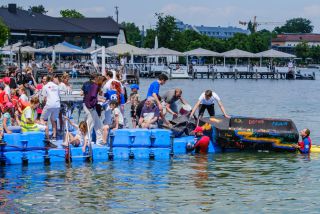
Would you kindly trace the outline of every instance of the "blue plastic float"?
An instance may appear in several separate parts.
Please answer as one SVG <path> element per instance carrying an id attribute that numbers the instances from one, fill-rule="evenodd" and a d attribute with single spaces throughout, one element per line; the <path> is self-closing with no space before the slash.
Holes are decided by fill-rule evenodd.
<path id="1" fill-rule="evenodd" d="M 84 154 L 81 147 L 75 147 L 71 146 L 67 149 L 62 147 L 62 140 L 56 142 L 58 148 L 54 149 L 46 147 L 46 143 L 43 141 L 45 136 L 43 132 L 33 132 L 5 134 L 3 142 L 0 145 L 0 161 L 1 165 L 8 164 L 47 163 L 56 162 L 87 160 L 90 161 L 103 160 L 101 161 L 114 160 L 145 159 L 168 159 L 174 156 L 183 155 L 187 153 L 187 143 L 194 143 L 194 136 L 188 136 L 175 138 L 170 130 L 162 129 L 119 129 L 109 135 L 109 146 L 99 146 L 92 143 Z M 205 134 L 209 136 L 211 140 L 208 152 L 213 153 L 224 151 L 256 150 L 263 149 L 279 151 L 295 151 L 292 145 L 298 142 L 298 133 L 294 123 L 290 120 L 269 119 L 238 117 L 234 117 L 231 119 L 222 118 L 208 119 L 204 119 L 199 123 L 209 128 Z"/>

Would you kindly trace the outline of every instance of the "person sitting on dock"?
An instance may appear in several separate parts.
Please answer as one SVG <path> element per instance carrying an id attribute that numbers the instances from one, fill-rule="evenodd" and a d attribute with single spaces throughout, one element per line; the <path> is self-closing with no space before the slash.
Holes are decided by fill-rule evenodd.
<path id="1" fill-rule="evenodd" d="M 298 149 L 300 153 L 305 154 L 309 154 L 311 149 L 312 143 L 310 136 L 310 130 L 308 129 L 304 129 L 300 131 L 300 136 L 302 137 L 302 141 L 300 142 L 296 145 L 293 146 Z"/>
<path id="2" fill-rule="evenodd" d="M 117 100 L 111 100 L 109 104 L 109 106 L 112 111 L 112 125 L 105 125 L 103 128 L 103 143 L 101 144 L 105 145 L 107 142 L 108 134 L 110 129 L 114 130 L 121 129 L 124 127 L 124 119 L 122 114 L 118 106 L 119 106 L 119 104 Z"/>
<path id="3" fill-rule="evenodd" d="M 158 120 L 160 116 L 160 111 L 156 104 L 155 106 L 155 101 L 153 97 L 148 97 L 141 111 L 140 117 L 138 123 L 140 127 L 145 128 L 153 129 L 158 127 Z"/>
<path id="4" fill-rule="evenodd" d="M 72 122 L 69 118 L 64 116 L 64 120 L 65 118 L 69 123 L 71 125 L 77 130 L 77 132 L 75 136 L 71 133 L 69 131 L 68 134 L 66 134 L 64 141 L 62 145 L 63 146 L 67 147 L 68 146 L 68 142 L 75 147 L 83 146 L 82 147 L 82 151 L 85 152 L 88 144 L 88 129 L 87 124 L 85 121 L 81 121 L 79 125 L 76 124 Z"/>
<path id="5" fill-rule="evenodd" d="M 177 118 L 178 116 L 178 107 L 176 103 L 176 102 L 180 100 L 181 103 L 187 105 L 187 103 L 182 97 L 182 91 L 180 88 L 176 88 L 168 91 L 162 96 L 162 98 L 166 104 L 166 111 L 173 115 L 173 119 Z"/>
<path id="6" fill-rule="evenodd" d="M 190 113 L 190 118 L 192 118 L 196 110 L 199 108 L 199 118 L 202 118 L 205 111 L 207 109 L 208 112 L 211 118 L 215 116 L 215 111 L 214 106 L 217 101 L 222 112 L 226 118 L 230 118 L 230 117 L 226 112 L 224 108 L 223 104 L 219 96 L 214 92 L 210 90 L 207 90 L 201 94 L 197 102 L 193 108 L 191 114 Z"/>
<path id="7" fill-rule="evenodd" d="M 16 126 L 12 123 L 16 121 L 12 119 L 14 116 L 14 107 L 12 103 L 11 102 L 7 102 L 4 109 L 4 113 L 2 117 L 3 117 L 3 126 L 4 132 L 8 134 L 15 133 L 19 133 L 21 132 L 21 128 L 20 126 Z"/>
<path id="8" fill-rule="evenodd" d="M 23 133 L 24 132 L 41 131 L 45 131 L 46 126 L 41 124 L 36 123 L 35 119 L 36 115 L 35 110 L 38 108 L 39 104 L 39 98 L 35 96 L 31 98 L 29 106 L 25 107 L 22 113 L 20 121 L 17 122 L 20 124 Z"/>

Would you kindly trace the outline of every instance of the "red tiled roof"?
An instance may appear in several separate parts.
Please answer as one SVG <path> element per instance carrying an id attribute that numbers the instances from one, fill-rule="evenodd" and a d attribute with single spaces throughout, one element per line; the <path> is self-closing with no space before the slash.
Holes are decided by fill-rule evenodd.
<path id="1" fill-rule="evenodd" d="M 277 34 L 277 38 L 274 38 L 273 37 L 272 42 L 295 42 L 299 41 L 316 42 L 320 42 L 320 34 L 279 34 L 278 36 Z"/>

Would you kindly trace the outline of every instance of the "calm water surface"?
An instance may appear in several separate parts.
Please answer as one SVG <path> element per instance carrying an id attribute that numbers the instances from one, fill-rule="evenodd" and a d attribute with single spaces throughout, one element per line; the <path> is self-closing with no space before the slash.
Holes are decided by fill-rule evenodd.
<path id="1" fill-rule="evenodd" d="M 320 205 L 318 201 L 320 194 L 320 154 L 313 154 L 309 157 L 296 154 L 262 153 L 229 153 L 204 156 L 184 156 L 176 157 L 172 160 L 154 161 L 141 161 L 137 160 L 129 161 L 97 162 L 91 165 L 75 161 L 70 167 L 62 163 L 46 166 L 41 165 L 17 166 L 8 166 L 0 168 L 0 211 L 16 213 L 98 213 L 219 213 L 300 213 L 304 211 L 308 213 L 320 213 Z M 220 95 L 229 114 L 238 115 L 260 117 L 291 118 L 300 130 L 305 127 L 311 128 L 313 144 L 320 144 L 320 104 L 319 100 L 320 83 L 318 74 L 316 81 L 278 81 L 260 80 L 256 81 L 248 80 L 197 80 L 193 81 L 181 80 L 172 80 L 161 88 L 162 93 L 171 88 L 178 87 L 183 88 L 183 94 L 191 104 L 195 103 L 200 93 L 207 89 L 213 89 Z M 141 81 L 141 94 L 146 94 L 142 92 L 152 80 Z"/>

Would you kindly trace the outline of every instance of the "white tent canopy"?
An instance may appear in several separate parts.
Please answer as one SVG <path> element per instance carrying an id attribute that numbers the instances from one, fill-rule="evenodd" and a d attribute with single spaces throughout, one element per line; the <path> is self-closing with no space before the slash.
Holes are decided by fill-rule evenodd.
<path id="1" fill-rule="evenodd" d="M 167 48 L 161 47 L 162 48 L 155 49 L 151 49 L 148 53 L 149 56 L 183 56 L 183 53 L 173 50 Z"/>
<path id="2" fill-rule="evenodd" d="M 273 49 L 269 49 L 271 50 L 264 51 L 256 54 L 257 57 L 270 58 L 295 58 L 296 56 L 294 55 L 279 51 Z"/>
<path id="3" fill-rule="evenodd" d="M 20 48 L 21 53 L 33 53 L 37 51 L 38 50 L 30 46 L 24 46 Z M 19 47 L 14 47 L 13 50 L 14 52 L 18 52 L 19 51 Z"/>
<path id="4" fill-rule="evenodd" d="M 254 58 L 259 57 L 256 54 L 241 50 L 237 49 L 235 49 L 221 53 L 221 56 L 228 58 Z"/>
<path id="5" fill-rule="evenodd" d="M 55 53 L 63 53 L 78 54 L 82 52 L 79 50 L 74 49 L 66 46 L 60 43 L 59 43 L 56 45 L 45 48 L 37 49 L 36 52 L 41 53 L 52 53 L 54 49 Z"/>
<path id="6" fill-rule="evenodd" d="M 144 49 L 133 46 L 134 45 L 120 43 L 120 44 L 115 45 L 107 48 L 106 50 L 114 53 L 120 55 L 126 54 L 139 55 L 147 55 L 147 51 L 144 50 Z"/>
<path id="7" fill-rule="evenodd" d="M 0 49 L 3 51 L 11 51 L 15 48 L 20 46 L 23 44 L 21 42 L 17 42 L 17 43 L 10 45 L 5 46 L 2 48 Z"/>
<path id="8" fill-rule="evenodd" d="M 185 52 L 184 51 L 184 55 L 189 56 L 209 56 L 216 57 L 221 56 L 221 54 L 213 51 L 207 50 L 202 48 L 198 48 L 196 49 Z"/>

